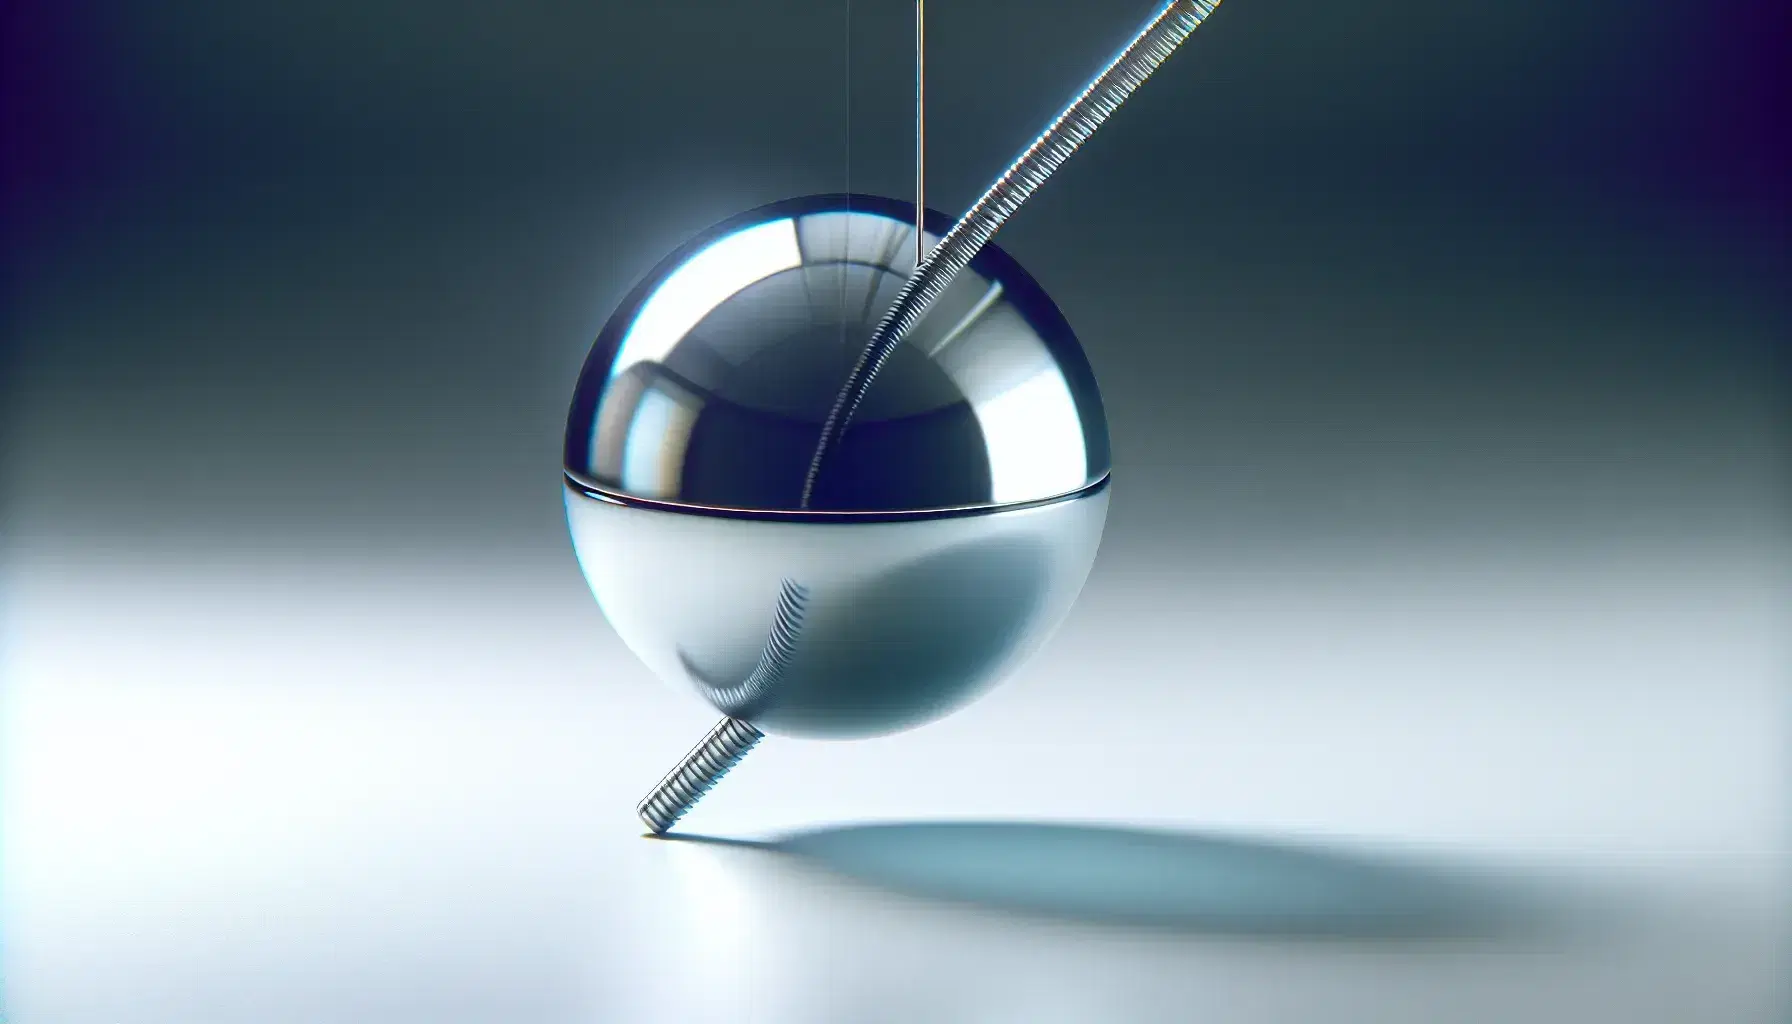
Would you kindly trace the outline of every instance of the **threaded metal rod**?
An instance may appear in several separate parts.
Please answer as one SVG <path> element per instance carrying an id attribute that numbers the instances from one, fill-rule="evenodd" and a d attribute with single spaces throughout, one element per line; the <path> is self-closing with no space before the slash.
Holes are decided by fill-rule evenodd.
<path id="1" fill-rule="evenodd" d="M 730 717 L 722 720 L 663 778 L 637 807 L 637 813 L 653 834 L 663 834 L 692 808 L 696 802 L 747 754 L 763 737 L 763 733 L 747 722 Z"/>
<path id="2" fill-rule="evenodd" d="M 825 421 L 804 484 L 800 508 L 809 509 L 817 476 L 832 446 L 845 429 L 875 377 L 901 340 L 945 289 L 1016 210 L 1218 6 L 1219 0 L 1174 0 L 1161 9 L 1106 68 L 1052 122 L 927 255 L 879 323 Z"/>

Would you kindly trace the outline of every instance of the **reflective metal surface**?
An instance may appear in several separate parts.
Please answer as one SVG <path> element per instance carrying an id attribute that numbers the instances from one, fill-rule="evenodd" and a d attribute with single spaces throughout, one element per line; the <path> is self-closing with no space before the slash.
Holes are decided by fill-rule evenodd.
<path id="1" fill-rule="evenodd" d="M 1106 485 L 1067 500 L 985 513 L 889 521 L 759 519 L 674 513 L 615 501 L 568 483 L 566 501 L 573 542 L 586 578 L 610 623 L 635 655 L 664 680 L 682 680 L 718 710 L 772 733 L 840 738 L 878 735 L 918 725 L 959 708 L 1038 648 L 1068 612 L 1092 566 L 1109 502 Z"/>
<path id="2" fill-rule="evenodd" d="M 784 201 L 742 214 L 711 229 L 662 261 L 629 296 L 599 335 L 579 380 L 566 433 L 565 466 L 571 480 L 600 492 L 711 513 L 797 511 L 823 422 L 875 326 L 915 267 L 915 206 L 872 196 L 828 195 Z M 986 246 L 935 303 L 890 358 L 834 449 L 807 507 L 816 512 L 893 513 L 992 508 L 1070 495 L 1098 484 L 1109 472 L 1108 429 L 1092 372 L 1068 323 L 1035 281 L 1006 252 Z M 951 227 L 947 217 L 928 211 L 929 244 Z"/>

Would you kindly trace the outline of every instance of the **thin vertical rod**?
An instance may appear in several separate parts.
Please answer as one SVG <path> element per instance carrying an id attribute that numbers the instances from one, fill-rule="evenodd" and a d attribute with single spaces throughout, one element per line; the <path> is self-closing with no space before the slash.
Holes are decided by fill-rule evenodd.
<path id="1" fill-rule="evenodd" d="M 955 277 L 1031 194 L 1077 150 L 1112 113 L 1216 8 L 1220 0 L 1174 0 L 1163 7 L 1087 88 L 1083 89 L 936 245 L 898 293 L 897 299 L 877 326 L 824 423 L 805 481 L 800 508 L 809 509 L 819 471 L 882 367 L 904 337 Z"/>
<path id="2" fill-rule="evenodd" d="M 848 257 L 839 262 L 839 309 L 841 313 L 839 328 L 839 339 L 843 349 L 847 342 L 847 287 L 849 280 L 851 246 L 852 208 L 852 88 L 853 82 L 852 57 L 854 36 L 852 0 L 844 0 L 845 24 L 843 46 L 844 68 L 843 113 L 844 187 L 846 216 L 843 223 L 843 247 Z"/>
<path id="3" fill-rule="evenodd" d="M 925 224 L 925 48 L 924 0 L 915 0 L 915 65 L 916 87 L 915 124 L 915 178 L 916 229 L 915 234 L 915 266 L 917 271 L 922 264 L 926 251 Z"/>

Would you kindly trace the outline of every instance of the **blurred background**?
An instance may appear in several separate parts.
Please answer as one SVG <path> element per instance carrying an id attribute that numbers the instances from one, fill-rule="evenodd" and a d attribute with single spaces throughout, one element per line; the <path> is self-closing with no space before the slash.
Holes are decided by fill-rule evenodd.
<path id="1" fill-rule="evenodd" d="M 865 744 L 768 742 L 688 820 L 692 832 L 747 839 L 858 821 L 1097 822 L 1369 858 L 1414 856 L 1608 890 L 1649 924 L 1522 948 L 1263 941 L 1196 913 L 1167 933 L 906 897 L 802 868 L 782 848 L 641 842 L 631 806 L 714 715 L 640 669 L 603 623 L 571 556 L 560 498 L 560 435 L 577 368 L 612 307 L 665 252 L 726 215 L 789 195 L 844 190 L 912 194 L 912 6 L 899 0 L 636 3 L 9 3 L 0 71 L 5 171 L 4 339 L 0 339 L 0 1015 L 19 1024 L 98 1021 L 1119 1020 L 1779 1020 L 1789 1003 L 1792 494 L 1789 483 L 1787 15 L 1777 3 L 1230 0 L 996 238 L 1049 290 L 1085 343 L 1109 408 L 1115 462 L 1112 516 L 1086 595 L 1047 652 L 980 703 L 936 726 Z M 929 205 L 960 213 L 1157 5 L 1136 0 L 961 0 L 928 8 Z"/>

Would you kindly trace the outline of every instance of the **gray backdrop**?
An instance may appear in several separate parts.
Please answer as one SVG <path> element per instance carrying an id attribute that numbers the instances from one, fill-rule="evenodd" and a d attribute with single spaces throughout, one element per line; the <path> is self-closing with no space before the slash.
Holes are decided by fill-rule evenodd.
<path id="1" fill-rule="evenodd" d="M 1114 509 L 1086 597 L 1048 653 L 960 717 L 885 742 L 768 745 L 690 823 L 728 836 L 859 819 L 1095 820 L 1530 861 L 1677 894 L 1655 947 L 1525 959 L 1346 958 L 1229 941 L 1225 928 L 1149 940 L 1074 924 L 1047 931 L 863 892 L 844 905 L 722 850 L 637 843 L 631 801 L 710 721 L 704 708 L 647 678 L 606 629 L 572 562 L 559 499 L 559 436 L 576 369 L 613 304 L 671 247 L 729 213 L 802 192 L 911 193 L 910 6 L 889 0 L 826 3 L 19 4 L 6 13 L 7 265 L 3 378 L 7 630 L 0 940 L 10 1012 L 20 1021 L 739 1019 L 753 1005 L 769 1019 L 1414 1019 L 1770 1020 L 1783 996 L 1788 519 L 1784 15 L 1764 4 L 1229 0 L 998 238 L 1051 292 L 1088 347 L 1113 423 Z M 930 9 L 930 206 L 959 213 L 1153 8 L 1142 2 L 943 0 Z M 678 857 L 699 877 L 689 935 L 655 901 Z"/>

